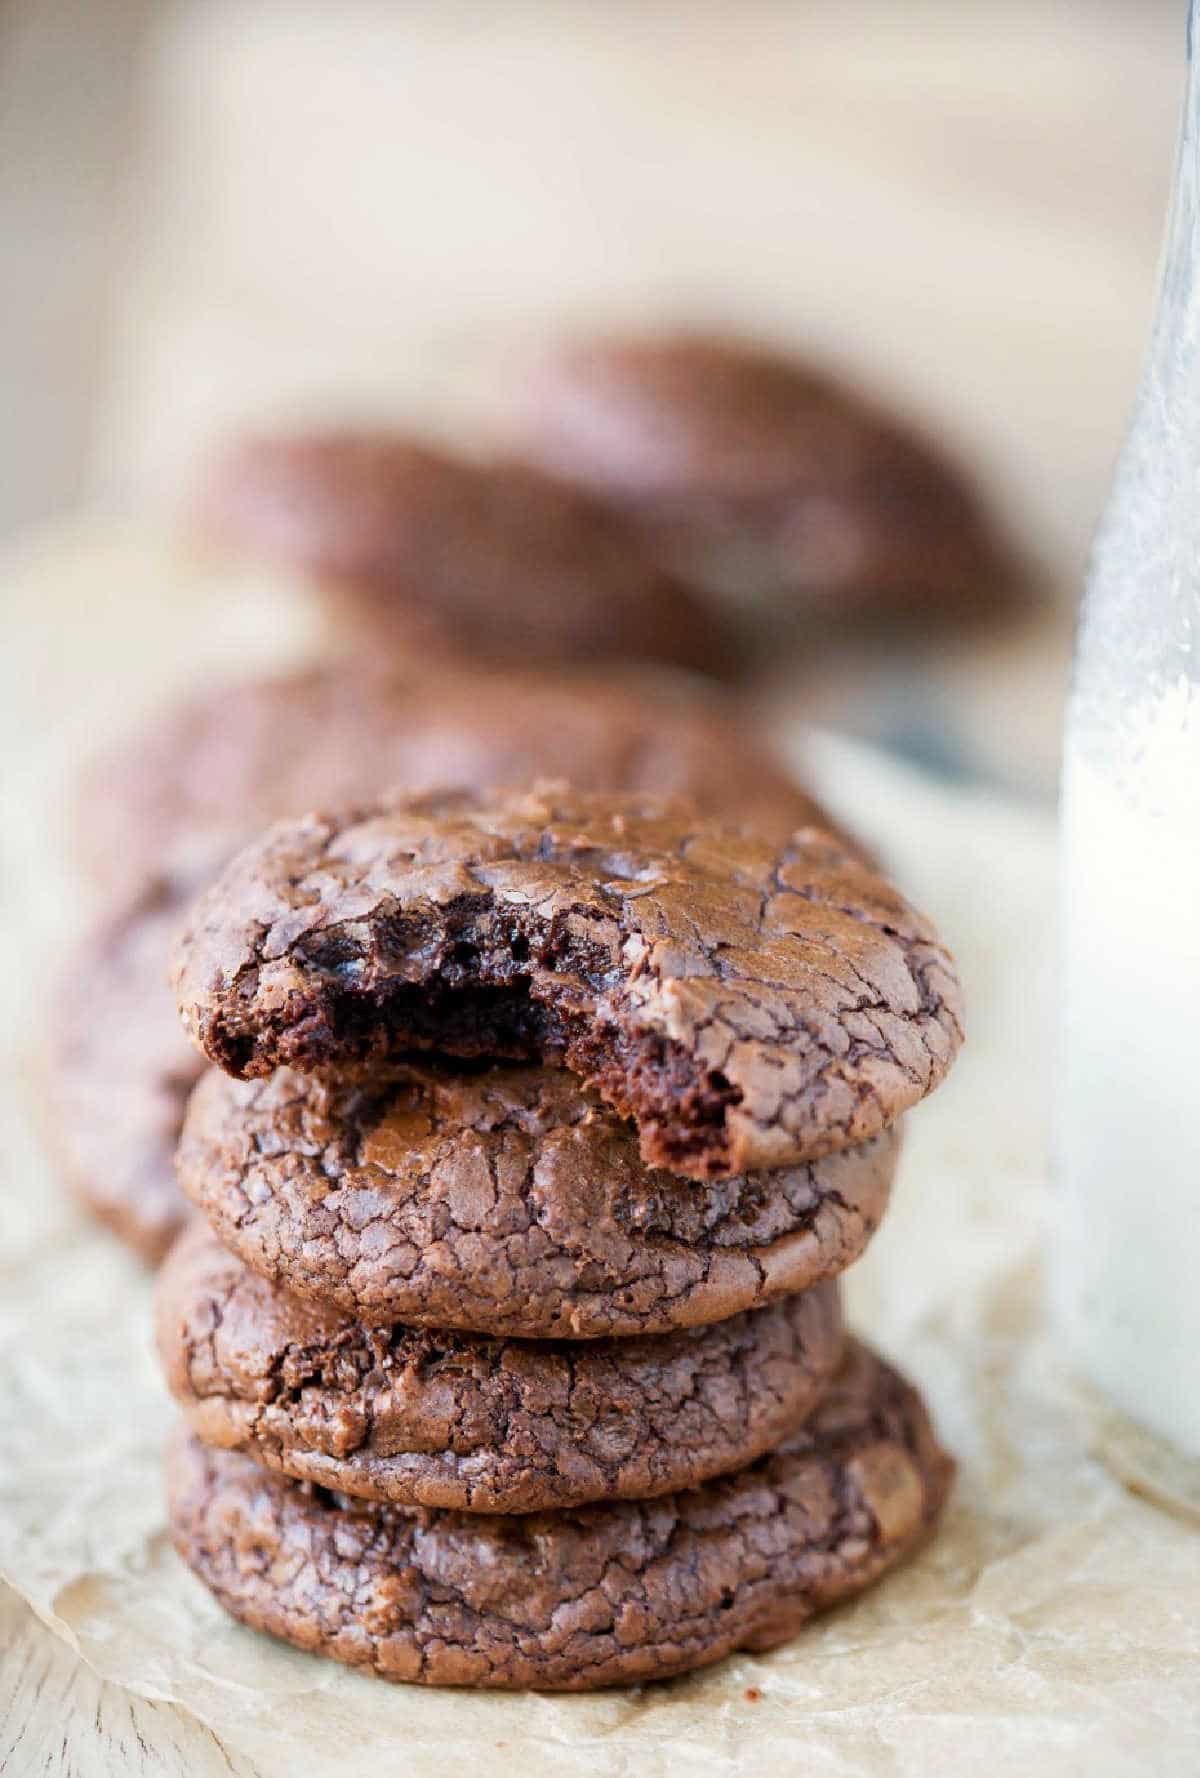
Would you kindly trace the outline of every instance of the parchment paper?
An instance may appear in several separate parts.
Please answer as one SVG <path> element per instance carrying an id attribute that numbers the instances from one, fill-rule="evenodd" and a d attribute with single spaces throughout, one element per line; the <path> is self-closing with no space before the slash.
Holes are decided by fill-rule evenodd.
<path id="1" fill-rule="evenodd" d="M 766 1659 L 736 1659 L 689 1681 L 574 1700 L 393 1689 L 235 1627 L 173 1556 L 164 1533 L 158 1454 L 171 1415 L 149 1350 L 147 1277 L 107 1238 L 91 1231 L 62 1196 L 37 1143 L 36 1082 L 28 1060 L 51 960 L 82 913 L 82 889 L 62 863 L 62 784 L 79 752 L 158 688 L 218 667 L 304 652 L 312 615 L 273 588 L 245 587 L 233 614 L 217 588 L 180 570 L 157 539 L 84 529 L 8 563 L 2 583 L 10 637 L 0 685 L 4 748 L 3 867 L 5 1052 L 0 1104 L 0 1572 L 98 1673 L 144 1696 L 179 1701 L 266 1772 L 449 1771 L 454 1761 L 486 1761 L 489 1772 L 619 1774 L 764 1772 L 934 1778 L 934 1774 L 1175 1775 L 1200 1768 L 1200 1532 L 1128 1490 L 1095 1454 L 1099 1425 L 1049 1332 L 1043 1281 L 1052 1210 L 1045 1160 L 1053 1049 L 1053 830 L 1037 817 L 930 784 L 860 749 L 819 737 L 802 745 L 825 793 L 881 847 L 910 893 L 936 916 L 960 956 L 969 992 L 970 1044 L 949 1086 L 912 1119 L 900 1187 L 885 1229 L 846 1283 L 852 1318 L 922 1383 L 962 1472 L 941 1536 L 906 1570 Z"/>

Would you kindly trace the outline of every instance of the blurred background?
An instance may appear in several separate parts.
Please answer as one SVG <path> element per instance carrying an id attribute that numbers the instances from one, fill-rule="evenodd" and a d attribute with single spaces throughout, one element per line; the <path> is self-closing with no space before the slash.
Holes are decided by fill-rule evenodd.
<path id="1" fill-rule="evenodd" d="M 1183 0 L 741 0 L 513 0 L 513 4 L 384 4 L 382 0 L 0 0 L 0 538 L 18 536 L 79 509 L 161 522 L 174 512 L 202 451 L 240 422 L 311 416 L 401 418 L 443 434 L 481 433 L 495 418 L 497 367 L 558 328 L 663 320 L 729 324 L 824 357 L 927 423 L 974 471 L 1033 563 L 1039 598 L 1032 618 L 920 646 L 873 646 L 822 664 L 795 692 L 809 714 L 1030 796 L 1051 797 L 1073 602 L 1135 384 L 1150 309 L 1183 72 Z"/>

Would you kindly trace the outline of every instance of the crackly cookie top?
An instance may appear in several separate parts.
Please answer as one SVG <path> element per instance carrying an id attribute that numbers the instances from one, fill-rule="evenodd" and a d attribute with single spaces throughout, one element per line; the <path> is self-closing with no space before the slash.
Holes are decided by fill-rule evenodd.
<path id="1" fill-rule="evenodd" d="M 822 830 L 802 829 L 785 843 L 702 819 L 688 803 L 576 793 L 550 786 L 529 794 L 402 799 L 279 825 L 239 856 L 199 903 L 176 952 L 174 977 L 182 1019 L 204 1053 L 233 1075 L 251 1078 L 285 1064 L 316 1073 L 430 1047 L 455 1056 L 537 1057 L 581 1074 L 609 1105 L 638 1124 L 644 1160 L 699 1179 L 793 1164 L 868 1140 L 941 1081 L 961 1041 L 959 989 L 953 965 L 929 924 L 887 883 Z"/>
<path id="2" fill-rule="evenodd" d="M 173 1154 L 189 1093 L 204 1067 L 179 1028 L 167 979 L 169 949 L 186 909 L 174 885 L 157 878 L 110 907 L 75 947 L 55 988 L 46 1062 L 46 1136 L 70 1183 L 90 1209 L 148 1261 L 156 1264 L 187 1219 L 187 1205 L 174 1177 Z"/>
<path id="3" fill-rule="evenodd" d="M 528 454 L 607 498 L 641 521 L 662 559 L 706 582 L 743 581 L 746 594 L 790 590 L 843 606 L 847 600 L 967 608 L 993 602 L 1014 573 L 1008 551 L 964 472 L 916 428 L 809 360 L 735 338 L 687 333 L 574 341 L 551 352 L 525 386 L 522 442 Z"/>
<path id="4" fill-rule="evenodd" d="M 697 1185 L 641 1161 L 635 1130 L 562 1070 L 531 1064 L 486 1066 L 393 1064 L 363 1080 L 328 1081 L 287 1070 L 241 1083 L 212 1068 L 192 1097 L 177 1157 L 180 1183 L 223 1242 L 255 1271 L 298 1296 L 377 1321 L 399 1320 L 513 1336 L 580 1339 L 658 1332 L 717 1321 L 836 1276 L 860 1255 L 883 1215 L 900 1146 L 896 1130 L 819 1161 Z"/>
<path id="5" fill-rule="evenodd" d="M 610 657 L 662 660 L 719 672 L 728 660 L 728 641 L 715 614 L 647 551 L 635 527 L 609 507 L 529 466 L 460 458 L 425 442 L 386 432 L 333 431 L 248 437 L 237 442 L 211 465 L 198 514 L 206 537 L 235 552 L 304 573 L 352 601 L 352 615 L 415 649 L 450 652 L 469 659 L 517 664 Z"/>
<path id="6" fill-rule="evenodd" d="M 835 1285 L 828 1284 L 710 1327 L 662 1335 L 579 1343 L 509 1340 L 395 1324 L 380 1327 L 299 1301 L 253 1275 L 199 1224 L 177 1243 L 159 1276 L 157 1338 L 169 1386 L 196 1432 L 209 1443 L 244 1449 L 273 1468 L 362 1498 L 476 1511 L 526 1512 L 602 1499 L 649 1498 L 742 1466 L 793 1433 L 816 1403 L 837 1366 L 842 1340 Z"/>
<path id="7" fill-rule="evenodd" d="M 171 704 L 97 757 L 84 776 L 75 809 L 85 858 L 96 877 L 110 883 L 167 872 L 201 885 L 235 851 L 274 819 L 394 790 L 471 789 L 560 777 L 583 789 L 687 795 L 706 811 L 759 824 L 776 834 L 829 819 L 755 736 L 732 700 L 660 673 L 592 670 L 573 673 L 442 671 L 389 668 L 360 661 L 348 666 L 308 670 L 216 686 Z"/>
<path id="8" fill-rule="evenodd" d="M 393 1681 L 462 1686 L 575 1690 L 661 1678 L 702 1666 L 738 1649 L 766 1650 L 788 1639 L 812 1614 L 860 1592 L 920 1543 L 946 1499 L 953 1471 L 919 1399 L 896 1371 L 853 1344 L 839 1376 L 800 1432 L 754 1465 L 685 1493 L 525 1516 L 501 1517 L 371 1504 L 282 1478 L 237 1453 L 210 1451 L 194 1439 L 177 1438 L 168 1461 L 169 1517 L 177 1549 L 226 1608 L 243 1622 Z"/>

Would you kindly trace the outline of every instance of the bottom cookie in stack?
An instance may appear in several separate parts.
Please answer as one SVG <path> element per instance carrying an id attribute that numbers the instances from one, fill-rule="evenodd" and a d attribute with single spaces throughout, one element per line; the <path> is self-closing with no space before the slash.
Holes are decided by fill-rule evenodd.
<path id="1" fill-rule="evenodd" d="M 945 1500 L 952 1472 L 917 1394 L 896 1372 L 862 1346 L 851 1342 L 839 1372 L 811 1417 L 776 1449 L 735 1473 L 650 1500 L 610 1501 L 568 1510 L 501 1516 L 382 1504 L 273 1474 L 238 1452 L 211 1450 L 185 1430 L 176 1437 L 168 1462 L 169 1511 L 176 1548 L 228 1611 L 248 1625 L 394 1681 L 504 1689 L 577 1690 L 663 1678 L 709 1664 L 738 1649 L 764 1651 L 786 1640 L 814 1613 L 860 1591 L 918 1546 Z"/>

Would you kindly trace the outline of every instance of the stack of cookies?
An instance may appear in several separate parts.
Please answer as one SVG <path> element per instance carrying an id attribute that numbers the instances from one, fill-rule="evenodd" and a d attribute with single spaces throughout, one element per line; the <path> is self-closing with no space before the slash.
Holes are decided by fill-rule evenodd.
<path id="1" fill-rule="evenodd" d="M 199 903 L 176 952 L 175 981 L 185 1027 L 215 1068 L 193 1094 L 178 1155 L 181 1184 L 205 1217 L 174 1250 L 160 1279 L 158 1337 L 169 1380 L 187 1420 L 170 1453 L 170 1517 L 178 1550 L 230 1612 L 248 1624 L 394 1680 L 507 1688 L 578 1689 L 662 1677 L 787 1639 L 810 1614 L 867 1586 L 922 1539 L 945 1499 L 951 1468 L 911 1387 L 842 1330 L 835 1277 L 862 1252 L 885 1206 L 897 1155 L 896 1119 L 944 1077 L 961 1038 L 954 966 L 927 924 L 846 845 L 822 828 L 800 829 L 786 843 L 702 818 L 685 802 L 551 790 L 407 797 L 277 825 L 231 864 Z"/>

